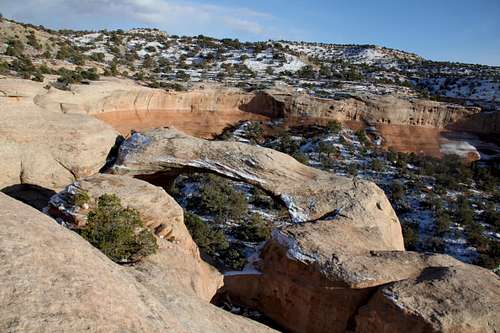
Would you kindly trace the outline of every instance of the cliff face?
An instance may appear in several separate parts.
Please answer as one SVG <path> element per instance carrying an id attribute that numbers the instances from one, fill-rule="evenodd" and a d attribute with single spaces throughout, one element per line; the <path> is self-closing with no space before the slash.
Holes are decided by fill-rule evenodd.
<path id="1" fill-rule="evenodd" d="M 405 125 L 466 130 L 485 134 L 498 133 L 500 117 L 496 111 L 490 114 L 479 113 L 481 109 L 414 98 L 367 94 L 356 96 L 347 96 L 340 99 L 323 99 L 297 93 L 288 93 L 275 89 L 263 92 L 245 92 L 239 89 L 212 85 L 185 92 L 171 92 L 139 86 L 132 81 L 115 79 L 93 82 L 89 85 L 75 85 L 70 92 L 54 89 L 44 90 L 41 84 L 22 80 L 8 79 L 0 81 L 0 91 L 7 96 L 16 96 L 22 91 L 23 98 L 29 98 L 39 109 L 64 113 L 81 113 L 90 114 L 110 124 L 123 134 L 128 134 L 131 129 L 142 130 L 164 126 L 174 126 L 190 134 L 207 138 L 218 134 L 226 127 L 243 120 L 264 120 L 274 118 L 297 119 L 322 122 L 334 119 L 341 121 L 363 121 L 370 124 Z"/>
<path id="2" fill-rule="evenodd" d="M 315 98 L 304 95 L 285 95 L 277 94 L 273 96 L 284 104 L 284 117 L 302 118 L 335 119 L 341 121 L 358 120 L 373 124 L 381 123 L 382 124 L 405 125 L 445 128 L 449 125 L 468 118 L 480 112 L 480 109 L 413 98 L 400 98 L 393 96 L 370 96 L 348 97 L 336 100 Z M 486 131 L 489 129 L 477 127 L 477 131 Z"/>

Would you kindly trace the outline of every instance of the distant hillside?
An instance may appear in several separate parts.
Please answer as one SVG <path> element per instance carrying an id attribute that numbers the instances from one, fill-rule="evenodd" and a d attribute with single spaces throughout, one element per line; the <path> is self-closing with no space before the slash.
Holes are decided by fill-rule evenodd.
<path id="1" fill-rule="evenodd" d="M 482 107 L 488 110 L 500 109 L 500 67 L 444 62 L 432 62 L 412 53 L 371 45 L 348 45 L 279 41 L 243 43 L 232 39 L 217 39 L 200 35 L 193 37 L 171 35 L 155 29 L 134 29 L 127 31 L 91 31 L 53 30 L 3 19 L 0 23 L 0 73 L 41 80 L 44 74 L 58 74 L 62 85 L 84 80 L 96 79 L 100 75 L 131 77 L 153 87 L 182 89 L 194 82 L 217 81 L 230 85 L 255 89 L 285 83 L 320 97 L 334 98 L 340 93 L 366 91 L 377 94 L 395 93 Z"/>

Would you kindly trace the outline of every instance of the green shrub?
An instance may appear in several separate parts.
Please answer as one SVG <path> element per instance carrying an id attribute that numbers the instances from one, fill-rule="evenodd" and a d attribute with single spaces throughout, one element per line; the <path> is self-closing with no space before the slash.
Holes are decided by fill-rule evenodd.
<path id="1" fill-rule="evenodd" d="M 263 219 L 260 214 L 255 213 L 251 216 L 249 220 L 245 223 L 240 224 L 236 230 L 236 234 L 237 238 L 244 241 L 257 242 L 261 242 L 266 240 L 270 238 L 272 229 L 270 225 L 265 221 Z"/>
<path id="2" fill-rule="evenodd" d="M 361 144 L 366 145 L 370 143 L 368 137 L 366 135 L 365 131 L 362 129 L 359 130 L 355 132 L 355 133 L 358 139 Z"/>
<path id="3" fill-rule="evenodd" d="M 333 134 L 335 134 L 339 133 L 342 128 L 342 125 L 337 120 L 333 120 L 329 122 L 328 122 L 327 126 L 326 126 L 329 132 Z"/>
<path id="4" fill-rule="evenodd" d="M 0 74 L 7 74 L 9 71 L 9 65 L 5 62 L 0 61 Z"/>
<path id="5" fill-rule="evenodd" d="M 384 165 L 382 161 L 377 158 L 376 158 L 371 161 L 370 166 L 371 170 L 378 172 L 380 172 L 384 171 Z"/>
<path id="6" fill-rule="evenodd" d="M 200 249 L 205 253 L 209 255 L 214 255 L 229 248 L 229 244 L 223 232 L 214 228 L 210 225 L 206 223 L 200 218 L 196 215 L 185 211 L 185 223 L 193 239 Z"/>
<path id="7" fill-rule="evenodd" d="M 279 137 L 279 143 L 278 147 L 276 147 L 277 150 L 289 155 L 292 155 L 300 150 L 300 145 L 294 140 L 292 138 L 288 132 L 283 132 Z"/>
<path id="8" fill-rule="evenodd" d="M 74 205 L 81 207 L 84 205 L 89 203 L 90 201 L 90 197 L 88 193 L 84 191 L 77 191 L 73 197 L 72 199 Z"/>
<path id="9" fill-rule="evenodd" d="M 126 263 L 135 262 L 151 254 L 155 253 L 158 247 L 155 237 L 152 232 L 145 228 L 137 210 L 123 207 L 119 198 L 113 194 L 105 194 L 99 197 L 97 207 L 92 210 L 88 213 L 86 226 L 79 231 L 80 235 L 101 251 L 112 260 L 118 263 Z"/>
<path id="10" fill-rule="evenodd" d="M 318 145 L 318 151 L 322 160 L 325 156 L 328 159 L 338 156 L 339 153 L 336 147 L 332 144 L 327 142 L 321 141 Z"/>
<path id="11" fill-rule="evenodd" d="M 418 240 L 418 226 L 414 224 L 404 224 L 403 223 L 402 228 L 404 243 L 406 250 L 408 250 L 412 251 L 416 249 L 416 245 Z"/>
<path id="12" fill-rule="evenodd" d="M 349 163 L 347 167 L 347 173 L 351 175 L 352 176 L 356 176 L 358 173 L 358 168 L 356 164 L 357 163 Z"/>
<path id="13" fill-rule="evenodd" d="M 222 261 L 224 262 L 225 266 L 229 267 L 234 270 L 242 270 L 244 267 L 246 263 L 246 259 L 242 248 L 240 247 L 232 247 L 222 252 L 221 257 Z"/>
<path id="14" fill-rule="evenodd" d="M 405 194 L 405 190 L 402 184 L 398 182 L 393 182 L 390 187 L 391 196 L 393 199 L 393 200 L 397 201 L 401 200 L 404 196 Z"/>
<path id="15" fill-rule="evenodd" d="M 186 71 L 181 70 L 176 73 L 176 79 L 182 81 L 189 81 L 190 79 L 190 75 L 185 72 Z"/>
<path id="16" fill-rule="evenodd" d="M 24 51 L 24 45 L 20 40 L 16 39 L 12 39 L 7 42 L 7 48 L 5 54 L 9 56 L 18 57 L 22 56 Z"/>
<path id="17" fill-rule="evenodd" d="M 461 224 L 465 225 L 469 225 L 473 224 L 474 220 L 474 213 L 471 208 L 469 200 L 462 196 L 460 196 L 457 200 L 457 205 L 456 214 Z"/>
<path id="18" fill-rule="evenodd" d="M 228 219 L 236 220 L 247 214 L 247 202 L 245 197 L 242 193 L 235 191 L 232 185 L 224 178 L 213 175 L 207 175 L 201 188 L 201 206 L 207 211 L 213 214 L 218 222 L 223 222 Z"/>
<path id="19" fill-rule="evenodd" d="M 262 190 L 256 187 L 252 187 L 252 198 L 251 200 L 252 204 L 258 207 L 269 209 L 274 208 L 275 204 L 274 200 Z"/>
<path id="20" fill-rule="evenodd" d="M 451 219 L 448 213 L 442 210 L 440 210 L 435 214 L 437 215 L 436 222 L 436 233 L 441 236 L 448 232 L 449 228 L 451 224 Z"/>
<path id="21" fill-rule="evenodd" d="M 42 46 L 38 41 L 35 35 L 34 31 L 30 31 L 30 33 L 25 37 L 27 37 L 27 41 L 28 45 L 29 45 L 38 50 L 42 49 Z"/>
<path id="22" fill-rule="evenodd" d="M 251 143 L 258 143 L 262 141 L 263 137 L 263 130 L 261 125 L 257 122 L 251 122 L 246 126 L 245 131 L 245 136 L 249 139 Z"/>
<path id="23" fill-rule="evenodd" d="M 33 72 L 33 75 L 32 80 L 38 82 L 42 82 L 44 81 L 44 77 L 42 73 L 40 71 L 37 71 Z"/>
<path id="24" fill-rule="evenodd" d="M 497 211 L 494 204 L 489 204 L 483 215 L 486 223 L 490 224 L 497 232 L 500 230 L 500 211 Z"/>
<path id="25" fill-rule="evenodd" d="M 309 160 L 306 154 L 305 154 L 300 151 L 296 151 L 298 152 L 294 152 L 291 156 L 297 160 L 299 162 L 305 165 L 307 165 L 309 162 Z"/>
<path id="26" fill-rule="evenodd" d="M 105 60 L 105 54 L 101 52 L 97 52 L 90 55 L 90 59 L 97 62 L 104 62 Z"/>

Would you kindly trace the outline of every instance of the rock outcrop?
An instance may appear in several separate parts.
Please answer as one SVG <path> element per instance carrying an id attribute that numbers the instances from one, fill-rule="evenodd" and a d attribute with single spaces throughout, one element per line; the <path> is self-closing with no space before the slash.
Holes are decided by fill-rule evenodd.
<path id="1" fill-rule="evenodd" d="M 199 137 L 210 138 L 219 133 L 226 127 L 242 120 L 264 120 L 272 118 L 284 118 L 291 121 L 297 119 L 318 122 L 335 119 L 342 121 L 362 121 L 374 124 L 411 125 L 438 128 L 449 127 L 481 133 L 498 133 L 498 122 L 492 125 L 490 116 L 481 114 L 479 108 L 469 107 L 398 95 L 378 95 L 371 93 L 361 93 L 345 94 L 336 99 L 317 98 L 294 91 L 286 87 L 274 88 L 264 91 L 248 92 L 238 89 L 209 84 L 197 87 L 189 91 L 179 92 L 143 87 L 130 80 L 108 78 L 88 85 L 72 85 L 71 91 L 64 91 L 56 89 L 40 90 L 44 85 L 24 80 L 8 79 L 0 80 L 0 90 L 5 96 L 14 95 L 21 90 L 25 96 L 29 95 L 40 109 L 70 113 L 90 114 L 112 125 L 125 136 L 131 129 L 145 130 L 161 126 L 174 126 L 185 132 Z M 20 88 L 27 85 L 28 89 Z"/>
<path id="2" fill-rule="evenodd" d="M 97 205 L 97 199 L 104 194 L 115 194 L 120 198 L 123 205 L 138 210 L 145 225 L 159 237 L 181 244 L 186 249 L 192 249 L 194 244 L 184 224 L 183 209 L 162 189 L 140 180 L 128 177 L 123 177 L 107 174 L 97 174 L 97 175 L 82 179 L 66 187 L 65 190 L 52 197 L 49 203 L 49 212 L 52 216 L 61 218 L 71 228 L 77 229 L 85 225 L 87 213 Z M 74 197 L 79 194 L 86 194 L 88 198 L 82 207 L 74 205 Z"/>
<path id="3" fill-rule="evenodd" d="M 394 332 L 414 332 L 418 333 L 431 332 L 469 332 L 474 333 L 497 332 L 500 325 L 500 320 L 498 313 L 500 306 L 500 281 L 498 276 L 481 268 L 468 265 L 464 265 L 460 267 L 431 267 L 425 270 L 416 278 L 391 284 L 379 290 L 366 306 L 362 307 L 356 319 L 356 332 L 363 333 Z"/>
<path id="4" fill-rule="evenodd" d="M 43 84 L 20 80 L 0 80 L 0 91 L 12 96 L 17 91 L 22 91 L 20 87 L 25 85 L 30 87 L 24 94 L 32 100 L 40 109 L 59 112 L 65 114 L 84 114 L 91 115 L 108 123 L 124 135 L 128 135 L 132 129 L 141 130 L 164 126 L 173 125 L 193 135 L 209 138 L 221 133 L 223 129 L 242 120 L 267 120 L 273 117 L 281 116 L 279 104 L 270 96 L 264 93 L 247 93 L 239 89 L 217 86 L 209 86 L 185 92 L 168 92 L 162 89 L 153 89 L 139 85 L 133 81 L 113 78 L 107 78 L 100 81 L 92 82 L 88 85 L 72 85 L 71 91 L 65 91 L 53 88 L 42 90 Z"/>
<path id="5" fill-rule="evenodd" d="M 0 330 L 7 332 L 197 332 L 272 332 L 267 327 L 216 308 L 198 296 L 196 291 L 186 286 L 199 271 L 193 269 L 192 261 L 173 243 L 160 238 L 160 250 L 138 266 L 123 267 L 114 263 L 75 233 L 59 225 L 52 219 L 28 206 L 0 193 L 0 278 L 2 282 L 0 293 Z"/>
<path id="6" fill-rule="evenodd" d="M 60 112 L 58 108 L 48 110 L 40 107 L 35 103 L 34 96 L 42 95 L 47 92 L 40 84 L 24 80 L 0 80 L 0 164 L 2 171 L 0 175 L 0 190 L 7 190 L 11 187 L 23 184 L 29 184 L 52 190 L 59 190 L 76 179 L 94 174 L 105 164 L 107 156 L 118 134 L 109 126 L 91 117 L 77 114 L 65 114 Z"/>
<path id="7" fill-rule="evenodd" d="M 374 332 L 497 332 L 500 322 L 495 316 L 500 308 L 498 297 L 500 291 L 499 278 L 487 270 L 460 262 L 446 255 L 421 253 L 391 250 L 389 245 L 376 241 L 381 235 L 370 228 L 369 222 L 362 226 L 355 222 L 340 219 L 332 221 L 316 221 L 286 227 L 282 230 L 276 230 L 262 251 L 259 261 L 252 263 L 257 270 L 226 275 L 223 289 L 219 292 L 219 298 L 227 297 L 234 303 L 259 310 L 291 332 Z M 433 269 L 444 273 L 435 275 L 429 274 Z M 469 307 L 469 302 L 475 302 L 475 306 Z"/>
<path id="8" fill-rule="evenodd" d="M 401 231 L 399 222 L 383 191 L 374 184 L 363 180 L 339 177 L 329 173 L 303 165 L 288 155 L 269 149 L 236 142 L 209 141 L 189 136 L 172 128 L 152 130 L 144 133 L 136 133 L 120 146 L 117 162 L 112 169 L 113 173 L 132 175 L 150 175 L 160 173 L 174 175 L 193 170 L 216 173 L 220 175 L 252 184 L 261 188 L 281 200 L 287 207 L 293 220 L 297 222 L 315 220 L 327 215 L 341 214 L 352 220 L 359 216 L 376 224 L 383 220 L 394 235 L 399 235 Z M 386 240 L 390 242 L 395 241 L 396 247 L 402 249 L 403 245 L 401 239 Z"/>
<path id="9" fill-rule="evenodd" d="M 402 281 L 417 281 L 432 266 L 467 272 L 456 278 L 456 284 L 467 287 L 470 280 L 483 276 L 489 289 L 499 291 L 492 273 L 463 263 L 445 255 L 405 252 L 400 224 L 383 192 L 371 182 L 339 177 L 302 165 L 289 156 L 269 149 L 233 142 L 208 141 L 188 136 L 172 128 L 165 128 L 132 135 L 120 148 L 117 163 L 112 170 L 116 173 L 137 176 L 154 175 L 156 179 L 174 177 L 181 173 L 194 171 L 214 173 L 258 186 L 282 201 L 287 207 L 295 223 L 275 230 L 272 237 L 262 249 L 259 260 L 252 263 L 252 269 L 225 276 L 225 284 L 215 301 L 227 296 L 231 302 L 259 310 L 290 332 L 305 333 L 342 332 L 362 329 L 355 317 L 363 318 L 360 309 L 370 304 L 380 289 Z M 453 325 L 463 325 L 467 312 L 463 304 L 454 309 L 458 314 L 453 317 Z M 436 291 L 433 297 L 429 294 L 421 296 L 430 302 L 450 295 Z M 498 308 L 492 296 L 486 302 L 489 308 Z M 384 317 L 375 310 L 369 310 L 370 315 Z M 403 332 L 404 328 L 395 327 L 394 332 Z M 487 325 L 484 332 L 493 332 Z M 499 327 L 495 321 L 490 327 Z M 424 319 L 419 325 L 427 325 Z M 415 282 L 408 282 L 411 287 Z"/>

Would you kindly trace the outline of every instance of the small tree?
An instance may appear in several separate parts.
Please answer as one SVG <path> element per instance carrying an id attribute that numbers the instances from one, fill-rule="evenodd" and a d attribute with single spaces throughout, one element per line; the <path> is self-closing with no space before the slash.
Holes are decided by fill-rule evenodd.
<path id="1" fill-rule="evenodd" d="M 209 255 L 214 255 L 229 248 L 229 245 L 223 232 L 214 228 L 208 224 L 204 222 L 201 218 L 194 214 L 185 211 L 185 223 L 192 237 L 195 242 L 200 248 L 204 252 Z"/>
<path id="2" fill-rule="evenodd" d="M 79 231 L 81 236 L 102 252 L 112 260 L 118 263 L 125 263 L 136 262 L 144 257 L 154 253 L 158 248 L 155 237 L 152 232 L 145 228 L 137 210 L 123 207 L 119 198 L 113 194 L 104 194 L 99 197 L 97 207 L 89 212 L 87 216 L 87 223 L 85 227 Z"/>
<path id="3" fill-rule="evenodd" d="M 267 240 L 271 235 L 271 226 L 264 220 L 260 214 L 254 213 L 247 222 L 240 224 L 236 231 L 236 236 L 240 239 L 245 241 L 256 242 L 261 242 Z"/>
<path id="4" fill-rule="evenodd" d="M 355 132 L 356 135 L 361 144 L 365 145 L 369 144 L 369 140 L 364 130 L 361 129 Z"/>
<path id="5" fill-rule="evenodd" d="M 247 202 L 245 197 L 241 192 L 235 191 L 232 185 L 224 178 L 213 175 L 208 175 L 206 178 L 202 187 L 201 196 L 202 194 L 201 203 L 202 207 L 211 213 L 215 215 L 215 219 L 220 222 L 223 222 L 228 219 L 238 220 L 247 213 Z"/>
<path id="6" fill-rule="evenodd" d="M 245 131 L 245 136 L 249 139 L 251 143 L 258 143 L 262 141 L 263 130 L 261 125 L 257 122 L 251 122 L 246 126 Z"/>
<path id="7" fill-rule="evenodd" d="M 329 121 L 326 127 L 330 133 L 335 134 L 339 133 L 342 128 L 342 125 L 336 120 L 331 120 L 333 121 Z"/>

